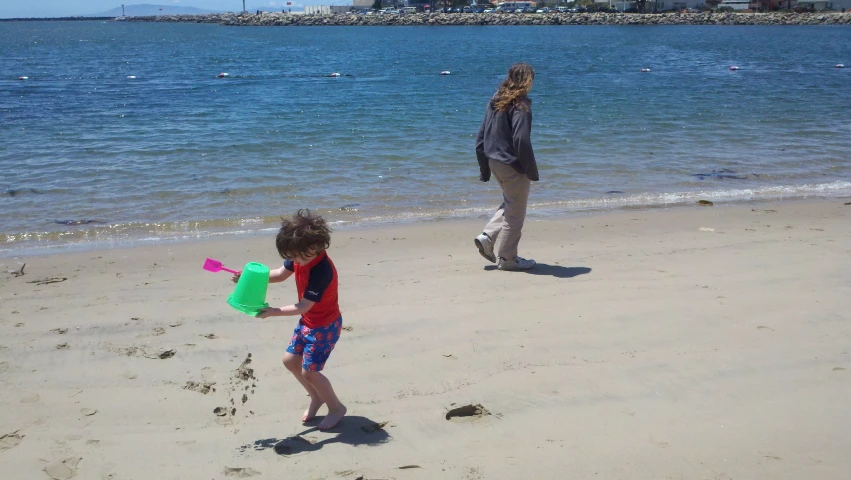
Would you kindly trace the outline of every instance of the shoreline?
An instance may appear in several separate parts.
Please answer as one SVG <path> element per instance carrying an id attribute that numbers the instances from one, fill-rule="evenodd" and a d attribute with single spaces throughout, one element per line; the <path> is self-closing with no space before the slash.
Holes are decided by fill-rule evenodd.
<path id="1" fill-rule="evenodd" d="M 324 433 L 300 422 L 307 396 L 279 362 L 296 319 L 257 320 L 235 311 L 224 302 L 233 288 L 227 274 L 202 271 L 205 256 L 237 268 L 250 260 L 279 265 L 273 236 L 28 258 L 25 276 L 0 275 L 0 379 L 9 387 L 0 392 L 0 404 L 7 405 L 0 469 L 10 478 L 36 478 L 46 470 L 82 478 L 177 478 L 235 478 L 240 471 L 271 477 L 284 469 L 294 478 L 549 478 L 567 461 L 573 466 L 563 479 L 612 478 L 703 478 L 842 479 L 851 468 L 845 445 L 851 423 L 846 404 L 851 391 L 850 326 L 846 315 L 851 273 L 851 206 L 827 201 L 652 211 L 625 211 L 563 219 L 527 221 L 520 252 L 540 262 L 531 273 L 493 271 L 471 243 L 483 221 L 446 222 L 334 233 L 330 253 L 338 269 L 345 330 L 324 371 L 350 412 L 337 429 Z M 293 303 L 296 291 L 289 282 L 270 288 L 266 300 L 275 305 Z M 235 374 L 250 352 L 255 381 L 248 390 Z M 452 417 L 447 413 L 468 405 L 482 405 L 471 417 Z M 236 411 L 223 417 L 214 412 L 233 405 Z"/>
<path id="2" fill-rule="evenodd" d="M 152 17 L 126 17 L 123 21 L 136 22 L 210 23 L 226 26 L 508 26 L 581 25 L 741 25 L 851 25 L 851 12 L 793 13 L 663 13 L 655 14 L 609 13 L 488 14 L 473 14 L 423 13 L 400 15 L 365 15 L 343 14 L 315 15 L 264 12 L 259 14 L 235 13 L 196 15 L 164 15 Z"/>
<path id="3" fill-rule="evenodd" d="M 64 232 L 34 232 L 26 235 L 40 237 L 80 238 L 80 240 L 61 243 L 55 240 L 26 240 L 9 249 L 0 248 L 0 261 L 5 260 L 57 254 L 66 254 L 200 243 L 219 240 L 240 240 L 265 235 L 277 230 L 277 215 L 266 219 L 245 219 L 239 223 L 239 227 L 221 228 L 203 227 L 199 230 L 198 225 L 215 224 L 219 221 L 189 221 L 176 223 L 187 227 L 182 230 L 138 230 L 115 233 L 116 225 L 92 226 Z M 356 220 L 343 220 L 338 218 L 333 211 L 316 210 L 324 216 L 335 231 L 366 231 L 385 228 L 403 228 L 414 225 L 439 225 L 447 222 L 460 223 L 491 218 L 493 207 L 477 207 L 448 212 L 390 217 L 367 217 Z M 687 201 L 638 205 L 593 206 L 585 208 L 566 209 L 561 204 L 530 204 L 527 215 L 528 219 L 536 221 L 554 221 L 582 217 L 595 217 L 627 212 L 653 212 L 657 211 L 707 208 L 698 203 L 703 200 L 696 197 Z M 851 199 L 847 194 L 843 193 L 834 195 L 810 195 L 785 198 L 781 197 L 739 199 L 728 201 L 707 197 L 714 204 L 711 208 L 735 208 L 778 203 L 787 204 L 802 204 L 843 202 Z M 618 200 L 612 197 L 612 204 Z M 110 231 L 116 237 L 109 237 Z M 13 236 L 22 234 L 5 234 Z"/>

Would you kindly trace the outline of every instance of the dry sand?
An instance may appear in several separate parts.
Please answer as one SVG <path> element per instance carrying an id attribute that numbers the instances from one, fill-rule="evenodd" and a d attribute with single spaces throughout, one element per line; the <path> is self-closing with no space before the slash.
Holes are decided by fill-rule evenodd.
<path id="1" fill-rule="evenodd" d="M 351 413 L 337 429 L 325 433 L 299 423 L 308 398 L 279 362 L 296 319 L 257 320 L 230 309 L 224 301 L 232 289 L 228 274 L 200 270 L 207 255 L 237 268 L 249 260 L 278 265 L 271 236 L 0 260 L 0 478 L 11 480 L 62 478 L 134 480 L 257 478 L 472 479 L 543 478 L 572 479 L 847 479 L 851 470 L 851 220 L 847 199 L 612 213 L 528 222 L 521 250 L 541 263 L 533 273 L 499 272 L 486 265 L 471 242 L 485 221 L 444 222 L 336 232 L 330 253 L 339 270 L 341 304 L 347 329 L 325 369 Z M 271 285 L 268 299 L 276 306 L 295 302 L 294 285 Z M 26 261 L 25 276 L 7 274 Z"/>

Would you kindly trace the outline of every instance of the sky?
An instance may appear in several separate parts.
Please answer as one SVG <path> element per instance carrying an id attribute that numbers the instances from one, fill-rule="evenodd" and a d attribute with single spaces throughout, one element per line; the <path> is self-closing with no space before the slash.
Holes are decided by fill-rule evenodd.
<path id="1" fill-rule="evenodd" d="M 127 5 L 138 4 L 175 5 L 196 7 L 205 9 L 227 11 L 240 11 L 242 7 L 242 0 L 0 0 L 0 18 L 82 16 L 103 12 L 118 7 L 123 3 Z M 280 8 L 285 5 L 287 0 L 246 0 L 246 8 L 250 11 L 260 9 L 270 10 Z M 291 0 L 293 5 L 336 5 L 351 4 L 351 1 L 337 0 Z"/>

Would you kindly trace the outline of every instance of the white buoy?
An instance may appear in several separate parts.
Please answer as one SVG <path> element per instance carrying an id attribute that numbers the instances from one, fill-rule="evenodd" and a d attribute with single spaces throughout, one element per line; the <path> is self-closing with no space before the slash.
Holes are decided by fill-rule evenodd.
<path id="1" fill-rule="evenodd" d="M 739 67 L 737 66 L 730 66 L 729 69 L 731 71 L 738 71 L 739 69 Z"/>
<path id="2" fill-rule="evenodd" d="M 643 73 L 647 73 L 651 72 L 651 69 L 649 68 L 642 68 L 641 71 Z"/>
<path id="3" fill-rule="evenodd" d="M 835 68 L 845 68 L 845 65 L 843 64 L 837 64 L 836 63 Z"/>
<path id="4" fill-rule="evenodd" d="M 331 73 L 330 76 L 331 77 L 335 78 L 343 76 L 340 73 L 336 72 L 333 73 Z"/>
<path id="5" fill-rule="evenodd" d="M 447 70 L 445 70 L 440 72 L 440 75 L 451 75 L 451 72 Z"/>
<path id="6" fill-rule="evenodd" d="M 30 78 L 26 76 L 22 76 L 18 78 L 20 79 L 18 80 L 27 80 Z"/>
<path id="7" fill-rule="evenodd" d="M 224 78 L 229 77 L 229 74 L 227 73 L 219 73 L 218 76 L 218 78 Z"/>
<path id="8" fill-rule="evenodd" d="M 132 76 L 128 76 L 125 78 L 130 79 L 135 79 L 138 77 L 134 76 L 130 75 Z"/>

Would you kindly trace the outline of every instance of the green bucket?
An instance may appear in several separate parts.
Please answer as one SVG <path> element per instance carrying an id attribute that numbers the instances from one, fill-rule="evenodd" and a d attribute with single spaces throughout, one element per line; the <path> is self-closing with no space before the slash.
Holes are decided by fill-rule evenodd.
<path id="1" fill-rule="evenodd" d="M 237 310 L 252 316 L 256 316 L 259 311 L 269 306 L 265 300 L 269 279 L 269 268 L 262 264 L 254 262 L 251 262 L 246 264 L 241 274 L 234 291 L 228 298 L 228 304 Z"/>

